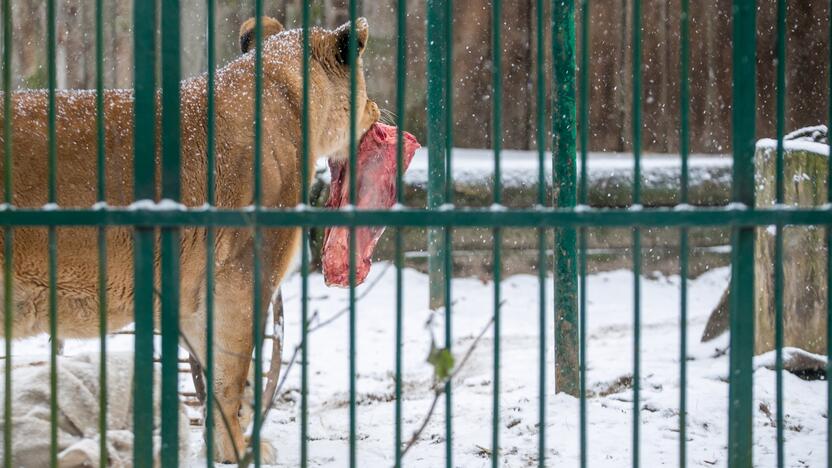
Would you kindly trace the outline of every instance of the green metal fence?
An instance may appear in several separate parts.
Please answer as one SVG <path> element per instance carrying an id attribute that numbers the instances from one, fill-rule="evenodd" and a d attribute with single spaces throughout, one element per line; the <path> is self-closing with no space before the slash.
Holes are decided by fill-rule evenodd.
<path id="1" fill-rule="evenodd" d="M 395 393 L 395 445 L 390 448 L 397 466 L 402 466 L 402 227 L 430 227 L 431 304 L 445 306 L 445 346 L 450 352 L 452 331 L 451 238 L 456 227 L 487 227 L 493 229 L 494 320 L 492 466 L 500 466 L 500 374 L 501 234 L 508 227 L 534 228 L 538 231 L 539 263 L 546 264 L 546 231 L 556 230 L 555 311 L 546 309 L 547 271 L 539 267 L 539 361 L 544 364 L 549 341 L 545 335 L 550 315 L 556 322 L 556 380 L 558 390 L 579 396 L 579 428 L 580 466 L 587 466 L 587 272 L 587 228 L 616 227 L 632 229 L 634 288 L 633 422 L 632 465 L 640 464 L 640 315 L 641 229 L 647 227 L 679 227 L 681 251 L 679 465 L 686 466 L 686 353 L 688 228 L 706 226 L 732 227 L 731 331 L 728 454 L 731 467 L 752 467 L 752 364 L 754 328 L 754 228 L 776 224 L 777 463 L 783 467 L 783 225 L 832 225 L 832 211 L 825 207 L 816 209 L 754 208 L 754 168 L 756 72 L 756 1 L 733 0 L 733 204 L 725 209 L 687 208 L 690 41 L 689 0 L 681 0 L 680 123 L 682 171 L 681 202 L 685 209 L 639 209 L 641 148 L 641 1 L 632 0 L 632 135 L 635 172 L 632 210 L 587 209 L 587 177 L 588 125 L 590 0 L 579 0 L 580 24 L 576 24 L 575 0 L 536 1 L 536 140 L 540 164 L 537 205 L 523 209 L 500 209 L 501 185 L 502 1 L 492 0 L 492 44 L 494 185 L 492 209 L 453 209 L 452 188 L 452 0 L 427 0 L 428 101 L 430 184 L 426 209 L 324 211 L 308 205 L 310 22 L 309 2 L 303 2 L 300 208 L 266 206 L 261 199 L 263 58 L 263 0 L 255 0 L 255 103 L 253 127 L 253 209 L 149 209 L 121 207 L 46 210 L 13 206 L 12 135 L 12 0 L 3 0 L 3 103 L 4 199 L 0 220 L 3 230 L 4 336 L 12 338 L 14 229 L 40 226 L 48 230 L 50 334 L 51 338 L 51 465 L 57 466 L 57 342 L 58 331 L 56 282 L 61 253 L 57 248 L 57 228 L 69 226 L 97 227 L 101 353 L 106 353 L 107 227 L 129 227 L 134 234 L 135 311 L 150 311 L 155 307 L 155 252 L 158 233 L 161 264 L 161 455 L 163 466 L 178 466 L 178 436 L 179 262 L 180 229 L 204 227 L 206 246 L 214 246 L 218 227 L 252 228 L 255 248 L 261 244 L 263 228 L 302 227 L 302 243 L 307 244 L 310 227 L 341 226 L 391 226 L 395 237 L 396 292 Z M 135 108 L 134 200 L 180 199 L 180 6 L 178 0 L 164 0 L 158 13 L 155 2 L 135 1 L 133 33 L 135 48 Z M 151 466 L 153 455 L 153 314 L 135 314 L 135 361 L 134 454 L 135 466 Z M 47 0 L 49 109 L 48 118 L 48 202 L 57 202 L 56 65 L 55 0 Z M 214 2 L 207 0 L 207 203 L 213 205 L 216 198 Z M 254 415 L 251 450 L 241 461 L 260 465 L 259 443 L 262 412 L 262 315 L 267 305 L 261 302 L 260 281 L 253 281 Z M 97 201 L 106 202 L 102 0 L 96 0 Z M 356 424 L 356 265 L 351 260 L 349 323 L 349 466 L 359 466 Z M 399 129 L 397 201 L 403 203 L 401 129 L 404 123 L 407 57 L 406 0 L 398 0 L 397 83 L 396 115 Z M 785 80 L 786 0 L 777 0 L 777 165 L 782 169 Z M 300 466 L 308 466 L 309 391 L 307 326 L 301 326 Z M 206 295 L 206 415 L 214 410 L 214 296 Z M 12 435 L 11 406 L 13 342 L 5 340 L 4 466 L 12 466 Z M 547 440 L 574 435 L 545 433 L 547 366 L 539 365 L 539 466 L 547 465 Z M 544 167 L 547 113 L 552 117 L 555 201 L 546 200 Z M 444 385 L 446 466 L 453 466 L 452 382 Z M 301 324 L 308 324 L 309 260 L 306 248 L 301 250 Z M 350 0 L 349 63 L 356 63 L 357 0 Z M 219 430 L 209 415 L 205 420 L 208 464 L 212 466 L 213 442 Z M 207 248 L 206 291 L 214 291 L 214 249 Z M 161 81 L 157 83 L 156 17 L 161 17 Z M 105 359 L 101 360 L 101 408 L 107 404 Z M 350 171 L 355 175 L 357 140 L 350 131 Z M 777 169 L 777 202 L 783 202 L 783 170 Z M 554 102 L 549 113 L 545 83 L 554 84 Z M 261 277 L 261 259 L 253 255 L 252 278 Z M 350 67 L 350 94 L 357 93 L 356 67 Z M 356 204 L 355 178 L 350 178 L 349 199 Z M 356 236 L 350 235 L 350 259 L 355 259 Z M 106 465 L 106 440 L 101 438 L 102 467 Z M 552 44 L 544 43 L 545 29 L 552 28 Z M 101 411 L 100 430 L 107 428 L 106 411 Z M 580 31 L 580 57 L 576 58 L 576 31 Z M 351 106 L 351 126 L 356 127 L 356 107 Z M 157 104 L 161 104 L 161 126 L 156 126 Z M 576 163 L 576 142 L 580 143 L 580 167 Z M 827 229 L 827 244 L 832 249 L 832 229 Z M 161 152 L 161 168 L 156 168 L 156 152 Z M 827 400 L 832 408 L 832 380 Z M 826 446 L 831 464 L 832 445 Z M 544 68 L 550 57 L 553 69 Z"/>

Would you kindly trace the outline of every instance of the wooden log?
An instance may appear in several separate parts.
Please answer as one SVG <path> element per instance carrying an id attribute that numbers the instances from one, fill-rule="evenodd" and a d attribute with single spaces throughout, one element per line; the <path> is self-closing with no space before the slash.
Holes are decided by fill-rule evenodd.
<path id="1" fill-rule="evenodd" d="M 817 226 L 788 227 L 784 229 L 783 271 L 784 279 L 784 346 L 800 348 L 813 353 L 824 354 L 826 347 L 826 267 L 827 253 L 824 228 Z M 796 207 L 814 207 L 824 204 L 827 198 L 827 180 L 828 146 L 815 143 L 787 143 L 784 159 L 784 204 Z M 774 286 L 775 228 L 771 226 L 757 230 L 755 250 L 756 314 L 755 353 L 759 354 L 774 349 L 775 310 L 774 303 Z M 758 144 L 756 155 L 757 190 L 756 207 L 770 207 L 775 204 L 776 141 L 762 139 Z"/>

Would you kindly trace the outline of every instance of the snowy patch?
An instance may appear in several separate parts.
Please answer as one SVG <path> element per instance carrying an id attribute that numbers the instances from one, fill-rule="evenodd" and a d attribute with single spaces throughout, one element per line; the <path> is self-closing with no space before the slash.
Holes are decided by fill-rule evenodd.
<path id="1" fill-rule="evenodd" d="M 588 423 L 589 465 L 595 467 L 628 467 L 631 460 L 633 321 L 633 275 L 627 270 L 588 276 Z M 396 270 L 384 262 L 373 267 L 367 282 L 356 290 L 358 466 L 388 467 L 393 465 Z M 642 466 L 675 466 L 678 461 L 679 340 L 679 276 L 659 276 L 655 279 L 642 279 L 641 399 Z M 500 285 L 505 302 L 502 306 L 500 428 L 501 452 L 504 466 L 536 466 L 538 425 L 539 313 L 537 276 L 519 275 L 506 278 Z M 337 316 L 332 322 L 309 335 L 309 449 L 311 466 L 344 467 L 349 445 L 349 331 L 347 314 L 338 315 L 348 304 L 349 290 L 325 288 L 321 274 L 309 275 L 309 310 L 318 312 L 311 328 Z M 727 334 L 708 343 L 698 342 L 706 322 L 730 278 L 729 268 L 719 268 L 689 282 L 688 337 L 688 460 L 690 467 L 726 466 L 728 373 Z M 403 436 L 406 441 L 421 422 L 431 402 L 432 367 L 426 363 L 432 333 L 441 340 L 444 314 L 437 313 L 428 331 L 428 276 L 406 268 L 403 272 Z M 478 467 L 491 464 L 482 453 L 491 447 L 493 333 L 489 329 L 454 382 L 454 465 Z M 805 381 L 785 372 L 786 466 L 822 466 L 825 459 L 825 381 Z M 578 400 L 554 392 L 553 371 L 552 277 L 546 279 L 546 416 L 548 465 L 576 467 L 578 456 Z M 453 279 L 453 350 L 459 359 L 493 314 L 493 284 L 474 278 Z M 280 467 L 299 465 L 299 365 L 293 365 L 276 409 L 271 411 L 262 436 L 279 450 Z M 757 357 L 754 378 L 754 466 L 775 466 L 775 430 L 771 422 L 775 409 L 775 374 L 764 366 L 772 357 Z M 444 466 L 444 402 L 404 461 L 407 466 L 428 467 Z M 286 321 L 284 359 L 288 359 L 300 340 L 300 276 L 294 274 L 283 285 Z M 14 342 L 14 355 L 48 356 L 48 338 L 42 336 Z M 98 350 L 98 342 L 67 340 L 66 354 Z M 110 350 L 131 349 L 132 336 L 116 335 L 110 339 Z M 182 466 L 201 466 L 204 462 L 196 447 Z M 192 428 L 192 447 L 203 446 L 201 428 Z M 189 376 L 182 374 L 182 389 L 191 389 Z"/>
<path id="2" fill-rule="evenodd" d="M 789 151 L 803 151 L 813 153 L 829 157 L 830 149 L 829 145 L 812 141 L 796 140 L 783 140 L 784 150 Z M 777 140 L 765 138 L 758 141 L 756 145 L 757 149 L 776 150 L 777 146 Z"/>
<path id="3" fill-rule="evenodd" d="M 485 149 L 454 148 L 452 152 L 453 166 L 453 179 L 456 184 L 470 185 L 483 183 L 489 184 L 493 183 L 494 171 L 493 151 Z M 539 156 L 537 151 L 506 150 L 500 153 L 502 187 L 528 187 L 538 184 L 539 164 Z M 590 181 L 612 177 L 632 180 L 635 161 L 631 153 L 589 153 L 587 170 Z M 643 181 L 646 186 L 663 183 L 668 177 L 678 179 L 681 172 L 681 159 L 678 155 L 650 154 L 642 157 L 641 162 Z M 692 186 L 712 178 L 716 172 L 731 168 L 732 158 L 709 155 L 694 155 L 689 158 L 689 181 Z M 426 186 L 428 178 L 428 164 L 427 149 L 419 148 L 416 153 L 410 167 L 404 176 L 405 182 L 412 185 Z M 551 154 L 546 152 L 544 174 L 552 174 Z M 545 183 L 551 186 L 551 177 L 546 177 Z M 576 169 L 580 173 L 580 160 Z M 727 171 L 729 178 L 726 182 L 730 182 L 730 171 Z"/>
<path id="4" fill-rule="evenodd" d="M 142 199 L 134 202 L 128 206 L 128 210 L 135 211 L 187 211 L 188 207 L 182 204 L 169 199 L 165 199 L 161 200 L 157 203 L 149 199 Z"/>

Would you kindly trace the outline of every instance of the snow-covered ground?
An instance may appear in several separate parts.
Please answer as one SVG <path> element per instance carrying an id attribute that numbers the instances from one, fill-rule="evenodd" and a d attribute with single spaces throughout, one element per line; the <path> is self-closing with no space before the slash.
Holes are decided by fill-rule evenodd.
<path id="1" fill-rule="evenodd" d="M 593 397 L 588 400 L 588 458 L 591 466 L 628 466 L 631 459 L 632 390 L 615 384 L 632 373 L 632 273 L 616 271 L 588 277 L 588 381 Z M 358 467 L 392 467 L 394 415 L 395 268 L 376 263 L 367 282 L 357 290 L 357 397 Z M 538 282 L 535 276 L 512 276 L 503 281 L 500 432 L 502 466 L 536 466 L 538 425 Z M 678 465 L 679 327 L 679 278 L 642 279 L 642 466 Z M 728 370 L 725 337 L 704 345 L 698 341 L 709 313 L 727 284 L 729 272 L 724 268 L 710 272 L 690 282 L 688 459 L 690 466 L 726 466 Z M 311 466 L 346 467 L 348 450 L 348 318 L 344 315 L 310 335 L 310 378 L 309 449 Z M 488 331 L 453 384 L 454 466 L 490 466 L 493 335 Z M 426 362 L 432 335 L 425 326 L 431 314 L 427 307 L 427 276 L 412 270 L 404 270 L 404 440 L 420 425 L 433 398 L 431 390 L 432 367 Z M 804 381 L 785 373 L 786 466 L 821 466 L 825 456 L 825 381 Z M 576 398 L 554 394 L 551 316 L 548 327 L 546 434 L 550 466 L 578 466 L 578 406 Z M 453 348 L 458 360 L 492 316 L 493 284 L 474 279 L 453 279 Z M 299 365 L 291 369 L 281 402 L 270 415 L 262 436 L 277 448 L 280 466 L 299 465 Z M 754 454 L 756 466 L 775 466 L 774 373 L 762 367 L 755 372 Z M 441 401 L 421 440 L 405 457 L 406 466 L 444 467 L 444 405 Z M 320 275 L 310 275 L 310 310 L 324 321 L 346 307 L 348 291 L 326 288 Z M 299 277 L 293 276 L 284 286 L 287 322 L 284 360 L 288 359 L 299 340 Z M 15 343 L 15 354 L 44 354 L 48 348 L 45 337 Z M 192 458 L 182 466 L 195 466 L 201 458 L 201 430 L 193 429 Z M 96 342 L 68 342 L 67 354 L 97 348 Z M 130 336 L 115 336 L 111 348 L 129 348 Z M 433 320 L 434 335 L 442 342 L 442 315 Z M 547 311 L 552 311 L 551 277 L 547 281 Z"/>

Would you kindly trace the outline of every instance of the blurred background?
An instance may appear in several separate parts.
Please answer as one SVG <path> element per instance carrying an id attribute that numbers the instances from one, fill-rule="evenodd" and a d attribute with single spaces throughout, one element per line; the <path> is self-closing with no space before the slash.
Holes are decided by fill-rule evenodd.
<path id="1" fill-rule="evenodd" d="M 630 144 L 631 69 L 630 33 L 632 0 L 599 0 L 591 3 L 591 151 L 628 151 Z M 691 2 L 692 65 L 691 142 L 693 152 L 724 153 L 730 149 L 731 39 L 730 0 Z M 490 148 L 490 108 L 491 6 L 488 0 L 454 1 L 454 142 L 457 147 Z M 644 149 L 653 152 L 674 152 L 678 149 L 679 0 L 643 0 L 644 123 Z M 789 3 L 788 130 L 825 121 L 827 77 L 827 1 L 805 0 Z M 514 149 L 534 148 L 535 30 L 535 0 L 505 0 L 503 26 L 504 120 L 511 123 L 504 135 L 504 147 Z M 94 88 L 94 0 L 59 0 L 58 5 L 58 84 L 65 88 Z M 360 1 L 360 14 L 369 18 L 372 38 L 366 55 L 369 95 L 392 110 L 395 100 L 395 80 L 389 78 L 395 68 L 396 0 Z M 17 0 L 13 2 L 15 87 L 37 88 L 46 86 L 45 45 L 45 3 L 39 0 Z M 132 0 L 105 0 L 106 86 L 123 88 L 132 86 Z M 408 94 L 407 129 L 425 142 L 425 33 L 424 0 L 408 2 Z M 774 134 L 774 2 L 761 2 L 758 18 L 758 56 L 759 82 L 758 131 L 761 137 Z M 205 70 L 205 0 L 183 0 L 182 46 L 183 76 L 197 75 Z M 253 1 L 217 0 L 217 59 L 220 66 L 238 55 L 238 26 L 253 13 Z M 347 0 L 311 0 L 313 23 L 331 28 L 348 20 Z M 291 28 L 300 25 L 300 0 L 265 1 L 265 11 Z M 551 50 L 550 27 L 547 23 L 546 50 Z"/>
<path id="2" fill-rule="evenodd" d="M 590 125 L 589 204 L 600 207 L 622 207 L 630 204 L 632 187 L 631 124 L 632 83 L 631 60 L 632 0 L 595 0 L 591 6 Z M 691 1 L 691 151 L 697 153 L 690 163 L 691 205 L 720 206 L 729 202 L 731 178 L 731 58 L 731 0 Z M 491 119 L 491 2 L 487 0 L 454 1 L 453 54 L 454 163 L 455 203 L 460 206 L 490 206 L 493 178 Z M 643 0 L 643 132 L 643 203 L 646 207 L 671 206 L 679 202 L 679 0 Z M 503 55 L 503 149 L 504 203 L 511 207 L 529 207 L 537 202 L 537 157 L 535 139 L 536 0 L 504 0 L 502 25 Z M 825 122 L 827 109 L 828 1 L 803 0 L 788 3 L 787 130 Z M 58 0 L 58 85 L 63 88 L 94 88 L 95 75 L 94 0 Z M 372 34 L 365 57 L 368 93 L 382 106 L 394 111 L 396 95 L 397 0 L 359 1 L 359 14 L 368 17 Z M 14 28 L 13 73 L 15 88 L 40 88 L 46 86 L 45 5 L 41 0 L 13 1 Z M 426 144 L 425 1 L 407 0 L 407 104 L 404 127 Z M 104 0 L 105 84 L 112 88 L 132 88 L 132 0 Z M 757 136 L 774 136 L 775 30 L 775 2 L 761 2 L 758 17 L 758 79 Z M 206 72 L 206 0 L 181 0 L 183 22 L 181 26 L 183 78 Z M 454 269 L 457 274 L 489 277 L 491 270 L 491 229 L 461 228 L 454 230 Z M 216 0 L 217 66 L 227 63 L 239 54 L 238 32 L 240 24 L 254 13 L 253 1 Z M 632 259 L 630 230 L 590 229 L 590 268 L 597 271 L 628 267 Z M 728 263 L 729 231 L 723 227 L 691 230 L 692 275 Z M 678 267 L 678 231 L 671 229 L 644 229 L 645 271 L 676 272 Z M 533 272 L 537 266 L 535 233 L 528 230 L 506 230 L 505 270 L 510 273 Z M 331 28 L 348 21 L 348 0 L 310 0 L 313 24 Z M 421 149 L 407 175 L 407 204 L 424 208 L 428 169 L 424 153 Z M 265 13 L 280 20 L 288 28 L 300 27 L 301 0 L 265 1 Z M 408 264 L 421 269 L 426 265 L 426 238 L 424 230 L 408 229 L 405 236 Z M 546 21 L 546 92 L 550 98 L 554 75 L 551 69 L 551 25 Z M 321 205 L 329 193 L 325 176 L 313 188 L 312 200 Z M 393 252 L 390 236 L 384 236 L 377 250 L 378 259 L 390 259 Z M 547 121 L 547 141 L 551 142 L 551 126 Z M 544 18 L 551 18 L 547 0 Z"/>

